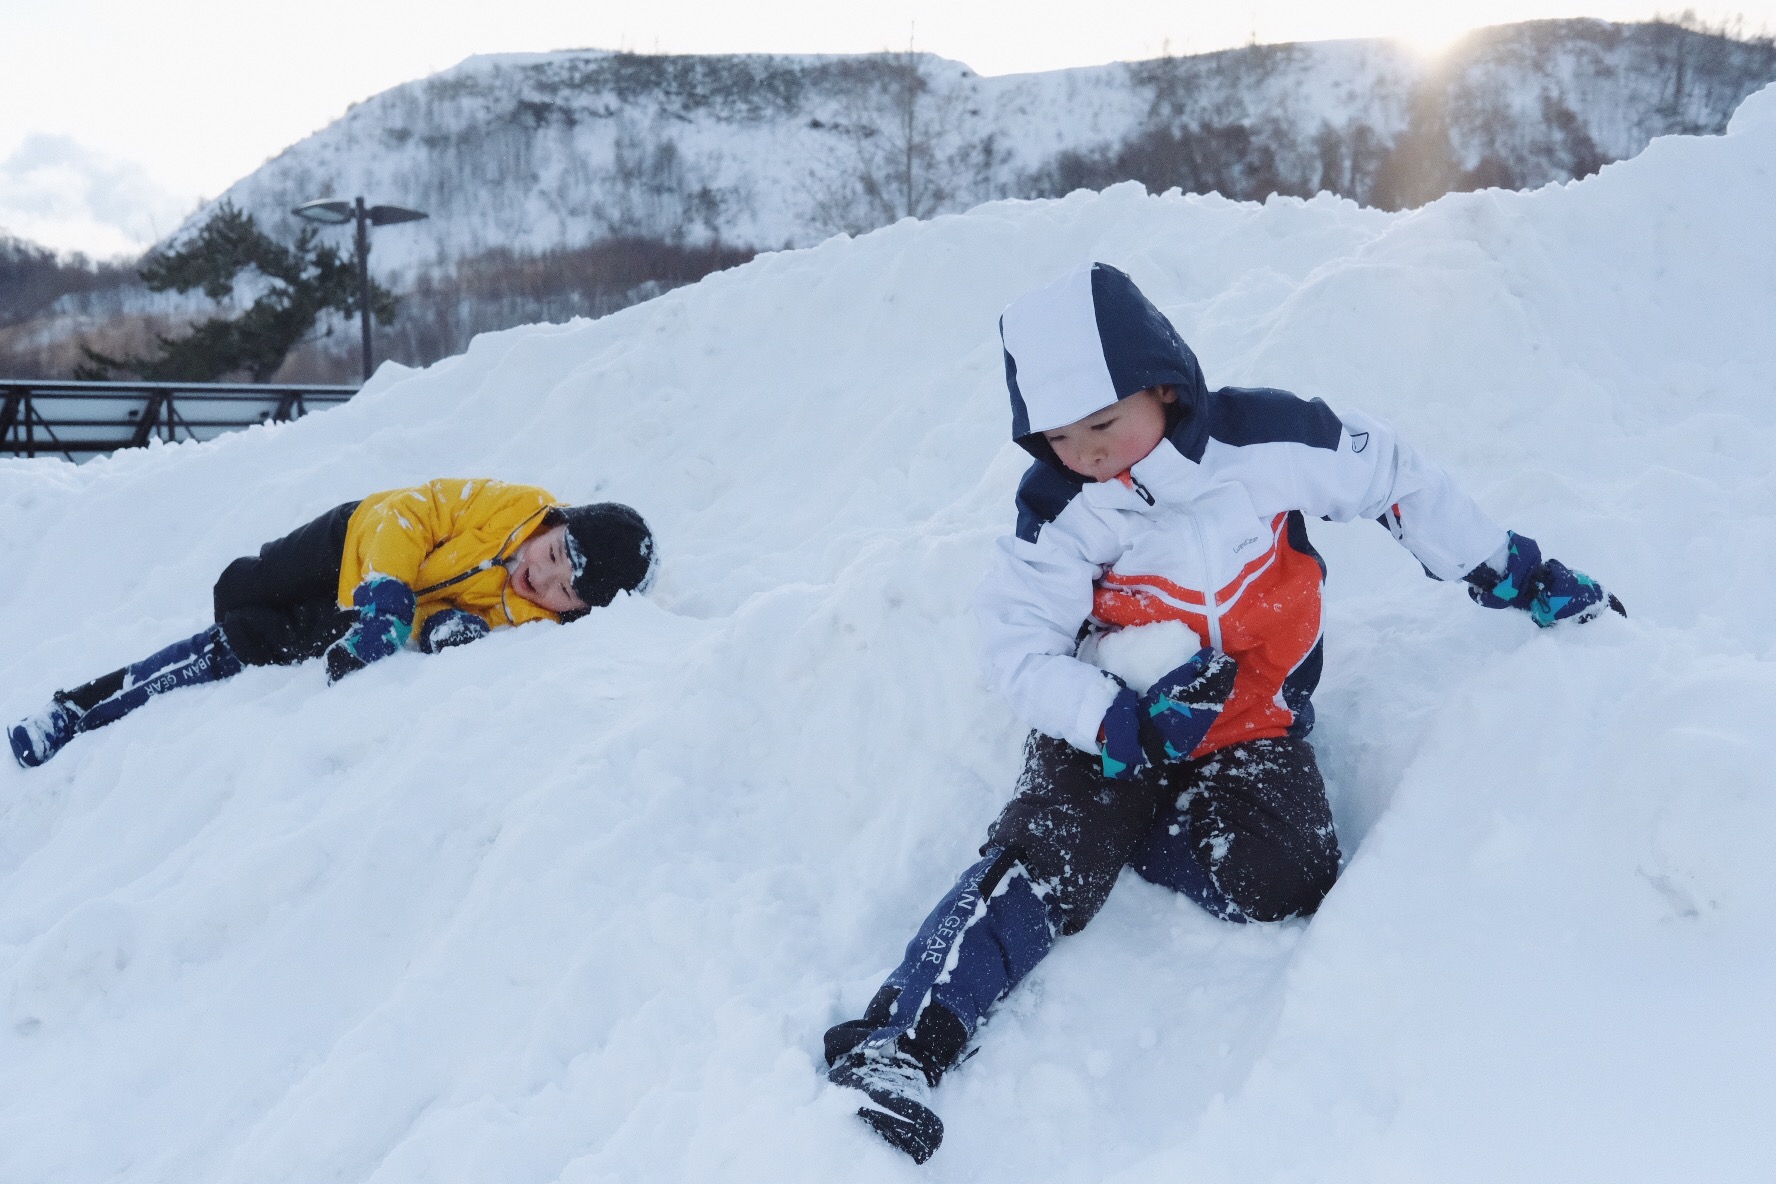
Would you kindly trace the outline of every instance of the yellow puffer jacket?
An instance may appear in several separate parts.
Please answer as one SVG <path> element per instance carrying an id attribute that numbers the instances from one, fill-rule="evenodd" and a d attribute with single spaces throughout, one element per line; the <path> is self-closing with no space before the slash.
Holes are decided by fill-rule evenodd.
<path id="1" fill-rule="evenodd" d="M 559 504 L 551 494 L 540 488 L 482 479 L 438 479 L 416 487 L 373 494 L 364 499 L 349 519 L 338 587 L 339 604 L 349 609 L 354 588 L 375 574 L 399 579 L 415 591 L 418 603 L 414 626 L 416 636 L 428 617 L 452 606 L 473 613 L 494 627 L 560 619 L 558 615 L 507 590 L 508 572 L 503 563 L 542 525 L 546 509 Z"/>

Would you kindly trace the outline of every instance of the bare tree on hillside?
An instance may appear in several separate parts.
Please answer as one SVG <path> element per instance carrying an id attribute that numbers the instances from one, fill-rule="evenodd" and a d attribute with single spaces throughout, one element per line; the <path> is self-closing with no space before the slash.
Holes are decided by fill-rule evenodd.
<path id="1" fill-rule="evenodd" d="M 910 51 L 878 54 L 857 61 L 851 91 L 840 107 L 840 119 L 830 124 L 813 119 L 811 127 L 834 134 L 833 151 L 810 172 L 807 182 L 813 224 L 833 232 L 861 233 L 906 217 L 923 219 L 988 196 L 999 150 L 993 136 L 971 137 L 967 128 L 981 113 L 970 106 L 974 96 L 963 77 L 941 79 L 935 76 L 929 57 Z"/>
<path id="2" fill-rule="evenodd" d="M 712 169 L 688 159 L 671 137 L 647 134 L 626 123 L 620 124 L 614 141 L 610 169 L 603 179 L 606 196 L 603 206 L 595 211 L 609 237 L 650 239 L 680 245 L 689 240 L 719 241 L 724 212 L 735 195 L 712 185 Z"/>

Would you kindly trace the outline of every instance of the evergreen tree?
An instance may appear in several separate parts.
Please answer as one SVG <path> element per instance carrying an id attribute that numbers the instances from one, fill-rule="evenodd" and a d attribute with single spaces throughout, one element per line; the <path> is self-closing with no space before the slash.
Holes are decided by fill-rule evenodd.
<path id="1" fill-rule="evenodd" d="M 255 382 L 270 381 L 292 348 L 310 332 L 321 313 L 331 310 L 351 317 L 359 314 L 359 290 L 355 260 L 327 244 L 317 243 L 317 229 L 306 226 L 291 246 L 282 245 L 259 229 L 253 217 L 225 201 L 197 233 L 179 246 L 149 254 L 139 272 L 150 290 L 188 292 L 198 288 L 218 302 L 231 296 L 241 273 L 253 270 L 266 282 L 266 291 L 235 318 L 216 317 L 197 324 L 184 337 L 159 337 L 158 356 L 114 358 L 82 346 L 89 363 L 76 368 L 77 378 L 106 381 L 122 370 L 146 380 L 212 382 L 243 371 Z M 393 321 L 396 300 L 392 292 L 371 282 L 371 313 L 384 325 Z"/>

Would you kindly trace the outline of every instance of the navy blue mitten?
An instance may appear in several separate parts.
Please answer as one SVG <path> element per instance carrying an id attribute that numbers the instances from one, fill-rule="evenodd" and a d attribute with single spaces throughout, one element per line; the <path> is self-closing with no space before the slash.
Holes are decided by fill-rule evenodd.
<path id="1" fill-rule="evenodd" d="M 403 582 L 388 576 L 374 576 L 358 585 L 352 596 L 358 618 L 345 635 L 331 645 L 325 653 L 329 682 L 336 682 L 346 675 L 393 654 L 405 645 L 411 634 L 416 607 L 415 593 Z"/>
<path id="2" fill-rule="evenodd" d="M 1142 696 L 1123 685 L 1105 715 L 1100 730 L 1100 756 L 1105 777 L 1126 780 L 1144 767 L 1187 758 L 1200 743 L 1218 717 L 1233 688 L 1238 666 L 1232 658 L 1205 648 L 1183 664 L 1160 678 Z"/>
<path id="3" fill-rule="evenodd" d="M 1139 698 L 1131 688 L 1123 684 L 1107 711 L 1100 726 L 1099 747 L 1103 776 L 1119 780 L 1128 779 L 1146 765 L 1148 758 L 1141 742 Z"/>
<path id="4" fill-rule="evenodd" d="M 1570 569 L 1556 560 L 1543 558 L 1536 540 L 1509 532 L 1505 569 L 1502 573 L 1483 563 L 1463 577 L 1469 585 L 1469 595 L 1476 603 L 1489 608 L 1515 608 L 1527 612 L 1538 627 L 1546 628 L 1565 621 L 1583 622 L 1593 619 L 1607 609 L 1626 615 L 1621 602 L 1584 573 Z"/>
<path id="5" fill-rule="evenodd" d="M 481 617 L 463 610 L 452 608 L 438 612 L 427 619 L 421 628 L 418 643 L 420 649 L 427 654 L 434 654 L 443 649 L 467 644 L 488 635 L 492 629 Z"/>
<path id="6" fill-rule="evenodd" d="M 1185 759 L 1200 743 L 1219 715 L 1233 689 L 1238 664 L 1230 657 L 1204 647 L 1187 662 L 1157 680 L 1139 700 L 1141 740 L 1151 762 Z"/>

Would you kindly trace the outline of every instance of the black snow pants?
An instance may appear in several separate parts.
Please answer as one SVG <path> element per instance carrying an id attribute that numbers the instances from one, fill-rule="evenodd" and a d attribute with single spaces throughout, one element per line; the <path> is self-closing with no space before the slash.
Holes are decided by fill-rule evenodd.
<path id="1" fill-rule="evenodd" d="M 1048 901 L 1064 935 L 1082 930 L 1103 904 L 1124 865 L 1147 879 L 1182 892 L 1225 920 L 1271 921 L 1313 913 L 1336 879 L 1340 856 L 1328 802 L 1312 748 L 1303 738 L 1260 739 L 1234 745 L 1199 759 L 1147 767 L 1125 782 L 1104 778 L 1099 759 L 1057 739 L 1033 732 L 1026 742 L 1024 770 L 1015 796 L 992 826 L 982 850 L 1015 849 L 1034 878 L 1057 886 Z"/>
<path id="2" fill-rule="evenodd" d="M 229 564 L 213 587 L 215 619 L 235 654 L 247 665 L 288 665 L 319 656 L 348 629 L 354 617 L 337 605 L 338 588 L 348 523 L 359 502 L 342 504 L 284 536 L 262 546 L 257 556 L 240 557 Z"/>
<path id="3" fill-rule="evenodd" d="M 1151 881 L 1182 892 L 1220 918 L 1235 921 L 1271 921 L 1314 913 L 1338 876 L 1340 857 L 1331 814 L 1312 748 L 1301 738 L 1258 739 L 1230 746 L 1203 758 L 1151 767 L 1124 781 L 1104 777 L 1099 758 L 1043 734 L 1030 734 L 1016 795 L 990 828 L 978 863 L 966 869 L 926 919 L 861 1019 L 836 1025 L 825 1036 L 829 1064 L 861 1048 L 895 1044 L 913 1057 L 933 1084 L 954 1064 L 989 1011 L 1046 955 L 1056 938 L 1082 930 L 1101 908 L 1125 865 Z"/>

